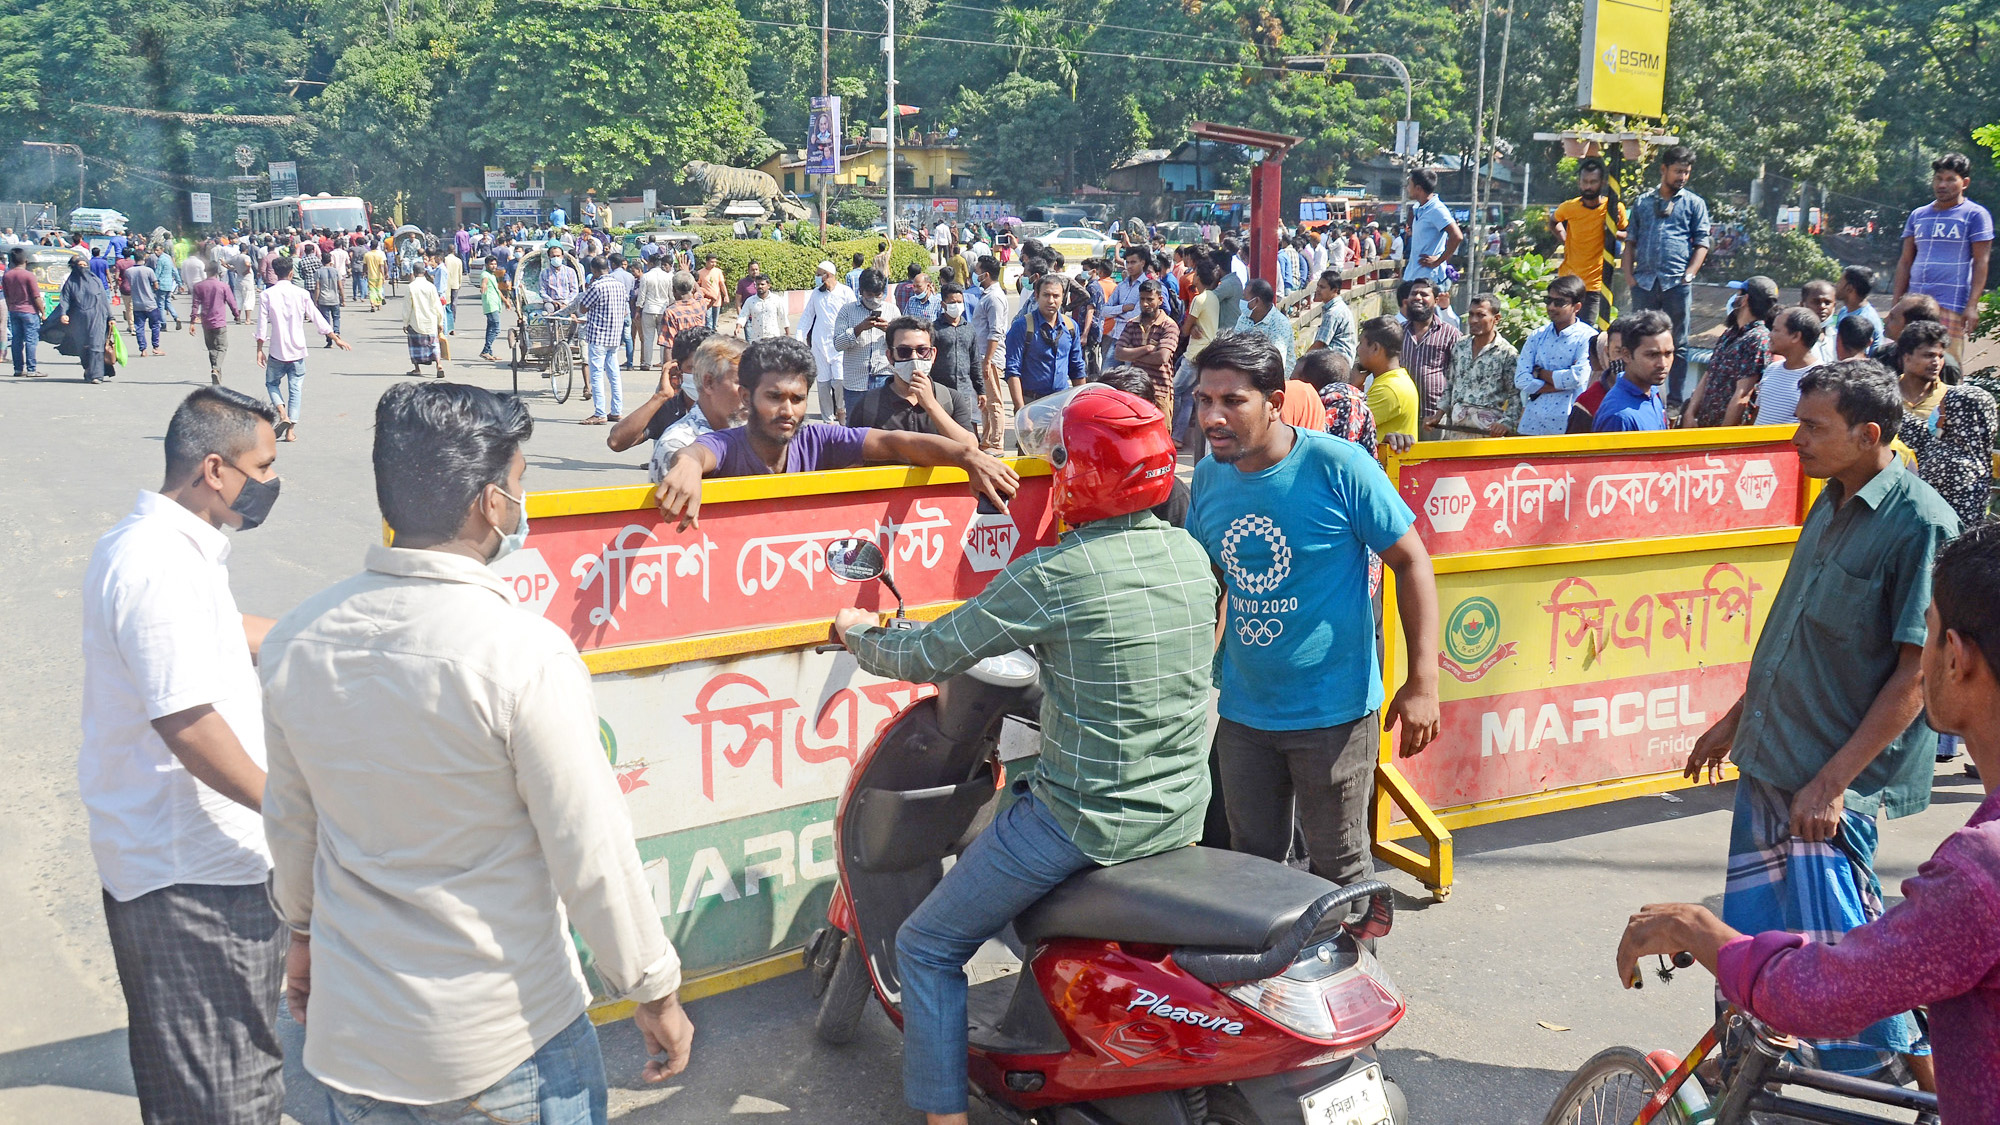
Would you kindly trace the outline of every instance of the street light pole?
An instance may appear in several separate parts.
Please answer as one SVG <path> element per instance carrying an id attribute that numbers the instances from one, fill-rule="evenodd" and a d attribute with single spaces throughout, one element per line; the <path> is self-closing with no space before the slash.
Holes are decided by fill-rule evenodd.
<path id="1" fill-rule="evenodd" d="M 895 213 L 896 145 L 899 120 L 899 107 L 897 103 L 895 69 L 895 0 L 884 0 L 887 11 L 887 32 L 884 43 L 887 59 L 887 97 L 886 196 L 885 223 L 892 256 L 895 237 Z"/>
<path id="2" fill-rule="evenodd" d="M 1403 85 L 1405 96 L 1405 112 L 1402 120 L 1411 120 L 1413 111 L 1413 87 L 1410 73 L 1401 59 L 1396 56 L 1382 53 L 1330 53 L 1287 57 L 1284 61 L 1285 70 L 1325 71 L 1329 62 L 1336 60 L 1371 60 L 1385 63 Z"/>
<path id="3" fill-rule="evenodd" d="M 1472 148 L 1473 161 L 1469 183 L 1469 217 L 1472 244 L 1468 249 L 1468 266 L 1466 288 L 1468 294 L 1477 294 L 1482 251 L 1484 244 L 1479 170 L 1481 154 L 1484 150 L 1486 61 L 1490 0 L 1483 0 L 1482 7 L 1474 138 Z"/>

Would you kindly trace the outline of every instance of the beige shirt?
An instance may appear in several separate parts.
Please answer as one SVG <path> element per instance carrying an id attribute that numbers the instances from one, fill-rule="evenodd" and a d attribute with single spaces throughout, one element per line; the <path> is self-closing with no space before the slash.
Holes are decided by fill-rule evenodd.
<path id="1" fill-rule="evenodd" d="M 460 555 L 377 546 L 369 549 L 364 572 L 315 595 L 275 625 L 261 649 L 269 775 L 263 807 L 276 902 L 288 925 L 312 934 L 312 987 L 303 1064 L 322 1082 L 348 1093 L 423 1105 L 471 1096 L 509 1072 L 584 1013 L 590 998 L 565 921 L 592 950 L 594 972 L 611 995 L 644 1002 L 678 989 L 681 969 L 643 878 L 627 809 L 601 746 L 589 676 L 571 640 L 553 624 L 519 609 L 492 570 Z"/>
<path id="2" fill-rule="evenodd" d="M 444 315 L 439 293 L 424 273 L 420 270 L 411 280 L 407 288 L 404 324 L 406 329 L 420 336 L 436 336 L 440 334 Z"/>

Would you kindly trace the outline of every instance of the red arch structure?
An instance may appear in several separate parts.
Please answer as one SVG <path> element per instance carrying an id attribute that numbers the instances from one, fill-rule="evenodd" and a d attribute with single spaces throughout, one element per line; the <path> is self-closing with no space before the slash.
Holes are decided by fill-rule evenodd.
<path id="1" fill-rule="evenodd" d="M 1247 256 L 1252 277 L 1277 282 L 1276 262 L 1282 218 L 1281 197 L 1283 159 L 1288 151 L 1304 141 L 1300 137 L 1202 121 L 1192 124 L 1190 131 L 1197 138 L 1264 150 L 1266 156 L 1254 164 L 1251 172 L 1250 243 Z"/>

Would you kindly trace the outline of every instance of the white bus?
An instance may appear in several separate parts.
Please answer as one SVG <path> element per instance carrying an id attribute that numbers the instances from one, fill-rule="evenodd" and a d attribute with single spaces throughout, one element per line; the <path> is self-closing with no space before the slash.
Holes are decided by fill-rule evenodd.
<path id="1" fill-rule="evenodd" d="M 281 232 L 289 228 L 305 231 L 321 229 L 338 232 L 351 232 L 357 227 L 366 227 L 370 221 L 370 212 L 366 203 L 358 197 L 344 196 L 339 197 L 321 194 L 290 196 L 250 205 L 250 230 L 255 233 Z"/>

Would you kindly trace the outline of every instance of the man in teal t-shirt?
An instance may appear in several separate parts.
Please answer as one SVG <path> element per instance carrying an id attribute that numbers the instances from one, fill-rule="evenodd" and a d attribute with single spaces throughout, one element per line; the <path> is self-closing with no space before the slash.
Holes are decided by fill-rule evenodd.
<path id="1" fill-rule="evenodd" d="M 1213 745 L 1233 849 L 1282 861 L 1289 844 L 1295 794 L 1314 873 L 1345 886 L 1372 874 L 1367 817 L 1384 689 L 1375 653 L 1368 556 L 1372 549 L 1395 574 L 1409 675 L 1388 706 L 1385 722 L 1401 725 L 1401 754 L 1411 756 L 1435 738 L 1438 728 L 1438 610 L 1430 557 L 1413 527 L 1414 517 L 1382 470 L 1359 445 L 1324 433 L 1296 429 L 1280 420 L 1286 373 L 1275 347 L 1263 337 L 1238 333 L 1220 337 L 1198 358 L 1194 410 L 1212 451 L 1195 469 L 1187 529 L 1204 545 L 1224 585 L 1226 620 L 1218 664 L 1220 721 Z"/>

